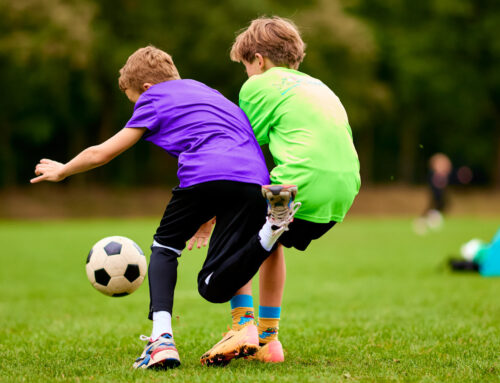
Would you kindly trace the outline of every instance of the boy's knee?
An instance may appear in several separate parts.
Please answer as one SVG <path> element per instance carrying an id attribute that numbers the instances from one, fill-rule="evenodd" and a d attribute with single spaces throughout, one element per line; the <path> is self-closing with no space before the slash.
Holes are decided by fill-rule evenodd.
<path id="1" fill-rule="evenodd" d="M 227 302 L 231 299 L 234 294 L 230 294 L 226 291 L 221 292 L 220 289 L 215 286 L 210 284 L 210 278 L 212 275 L 212 273 L 207 276 L 207 277 L 199 279 L 198 284 L 198 289 L 199 293 L 203 298 L 212 303 L 223 303 Z"/>
<path id="2" fill-rule="evenodd" d="M 155 241 L 154 241 L 151 247 L 151 252 L 152 252 L 151 256 L 155 256 L 158 255 L 167 257 L 172 258 L 177 258 L 181 256 L 182 250 L 180 250 L 167 246 L 162 245 Z"/>

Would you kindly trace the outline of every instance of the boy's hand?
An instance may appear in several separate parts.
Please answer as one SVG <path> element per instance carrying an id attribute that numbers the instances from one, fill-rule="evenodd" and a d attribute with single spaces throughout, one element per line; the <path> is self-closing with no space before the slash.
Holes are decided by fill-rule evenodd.
<path id="1" fill-rule="evenodd" d="M 210 237 L 213 225 L 214 225 L 216 218 L 214 218 L 203 224 L 200 227 L 193 237 L 189 241 L 187 246 L 188 250 L 192 250 L 195 244 L 197 244 L 197 248 L 199 249 L 206 246 Z"/>
<path id="2" fill-rule="evenodd" d="M 42 159 L 35 169 L 35 173 L 38 177 L 31 179 L 30 183 L 37 183 L 43 181 L 48 181 L 57 182 L 62 180 L 71 175 L 83 172 L 104 165 L 136 143 L 143 135 L 147 128 L 124 128 L 107 140 L 99 145 L 88 147 L 66 164 L 46 159 Z"/>
<path id="3" fill-rule="evenodd" d="M 43 181 L 47 181 L 58 182 L 66 178 L 63 171 L 64 164 L 52 160 L 46 159 L 42 159 L 38 165 L 37 163 L 35 170 L 35 174 L 39 177 L 36 177 L 30 180 L 31 183 L 37 183 Z"/>

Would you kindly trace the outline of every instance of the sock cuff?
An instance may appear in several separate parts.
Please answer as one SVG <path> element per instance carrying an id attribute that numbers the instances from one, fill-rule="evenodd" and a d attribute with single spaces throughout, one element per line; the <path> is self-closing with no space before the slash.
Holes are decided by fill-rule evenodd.
<path id="1" fill-rule="evenodd" d="M 252 295 L 244 294 L 240 294 L 242 295 L 237 295 L 232 297 L 230 301 L 231 305 L 231 309 L 234 309 L 238 307 L 246 307 L 250 308 L 250 306 L 253 310 L 253 299 Z"/>
<path id="2" fill-rule="evenodd" d="M 259 318 L 280 319 L 281 307 L 263 306 L 259 306 Z"/>
<path id="3" fill-rule="evenodd" d="M 152 319 L 155 320 L 171 320 L 171 315 L 169 312 L 165 311 L 155 311 L 154 313 L 153 311 Z"/>

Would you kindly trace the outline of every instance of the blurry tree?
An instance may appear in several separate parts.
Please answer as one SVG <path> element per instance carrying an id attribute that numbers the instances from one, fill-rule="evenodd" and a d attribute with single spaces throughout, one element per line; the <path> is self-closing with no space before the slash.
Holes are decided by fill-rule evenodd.
<path id="1" fill-rule="evenodd" d="M 347 109 L 361 160 L 363 180 L 385 180 L 397 173 L 400 179 L 408 182 L 421 179 L 425 171 L 426 158 L 436 151 L 445 151 L 456 163 L 468 163 L 487 180 L 500 180 L 500 73 L 496 68 L 500 58 L 500 41 L 497 37 L 500 23 L 500 6 L 493 0 L 449 0 L 412 2 L 408 0 L 334 0 L 290 1 L 255 0 L 251 2 L 236 0 L 205 1 L 119 0 L 0 0 L 0 130 L 0 185 L 26 184 L 39 157 L 47 156 L 64 162 L 85 147 L 107 138 L 123 126 L 132 113 L 132 106 L 117 87 L 118 71 L 131 53 L 141 46 L 153 44 L 172 54 L 182 77 L 202 81 L 237 102 L 239 88 L 246 79 L 243 67 L 229 60 L 229 50 L 237 32 L 257 16 L 276 14 L 293 19 L 298 25 L 308 46 L 302 70 L 322 80 L 338 94 Z M 151 144 L 138 145 L 107 166 L 96 170 L 89 180 L 125 185 L 175 182 L 175 162 Z M 68 182 L 81 184 L 87 178 L 79 176 Z"/>
<path id="2" fill-rule="evenodd" d="M 320 0 L 313 6 L 297 14 L 295 18 L 302 32 L 303 37 L 307 44 L 306 56 L 301 70 L 318 77 L 333 89 L 339 97 L 347 110 L 361 164 L 362 179 L 364 184 L 371 182 L 373 178 L 375 131 L 376 121 L 383 122 L 382 116 L 388 113 L 391 107 L 390 91 L 376 77 L 378 49 L 372 31 L 356 17 L 347 14 L 339 2 L 326 0 Z"/>
<path id="3" fill-rule="evenodd" d="M 63 162 L 86 146 L 106 139 L 124 124 L 132 111 L 132 107 L 117 88 L 118 70 L 133 51 L 144 45 L 153 44 L 172 53 L 182 77 L 197 79 L 219 90 L 237 103 L 239 88 L 246 79 L 243 66 L 229 61 L 229 50 L 237 31 L 246 26 L 254 17 L 277 14 L 295 19 L 310 47 L 303 69 L 332 86 L 346 104 L 356 135 L 363 144 L 361 153 L 367 153 L 365 164 L 372 163 L 371 115 L 378 107 L 377 101 L 385 96 L 384 90 L 373 78 L 376 48 L 368 30 L 356 19 L 344 13 L 339 3 L 320 0 L 305 3 L 295 0 L 284 3 L 264 0 L 249 2 L 225 0 L 212 4 L 197 0 L 187 2 L 152 0 L 65 1 L 61 0 L 21 0 L 12 3 L 0 0 L 1 22 L 0 54 L 6 59 L 1 61 L 5 67 L 0 75 L 8 84 L 9 97 L 2 97 L 3 111 L 0 121 L 4 132 L 2 156 L 3 172 L 0 183 L 7 184 L 25 182 L 39 157 L 49 155 Z M 102 169 L 96 170 L 92 178 L 114 183 L 151 182 L 158 179 L 157 173 L 168 173 L 168 182 L 175 182 L 174 161 L 166 159 L 163 152 L 149 146 L 140 145 Z M 21 156 L 14 150 L 20 147 L 28 154 Z"/>
<path id="4" fill-rule="evenodd" d="M 60 153 L 68 153 L 64 144 L 64 137 L 70 135 L 74 141 L 78 141 L 78 126 L 85 122 L 82 118 L 88 113 L 80 108 L 79 102 L 82 98 L 82 88 L 93 36 L 90 25 L 94 12 L 94 6 L 87 1 L 37 0 L 0 0 L 0 80 L 2 87 L 0 122 L 2 137 L 0 160 L 0 182 L 7 185 L 28 182 L 20 179 L 19 170 L 28 166 L 32 168 L 36 157 L 32 154 L 37 148 L 49 145 Z"/>
<path id="5" fill-rule="evenodd" d="M 394 154 L 398 157 L 400 179 L 407 182 L 415 181 L 415 175 L 422 174 L 428 157 L 434 152 L 443 151 L 459 162 L 469 164 L 484 173 L 500 187 L 500 73 L 497 66 L 500 61 L 500 2 L 484 0 L 448 0 L 432 1 L 428 0 L 415 2 L 407 0 L 361 0 L 350 3 L 353 10 L 365 16 L 375 31 L 380 49 L 379 62 L 379 77 L 393 92 L 395 108 L 385 123 L 391 127 L 389 134 L 398 136 L 399 152 Z"/>

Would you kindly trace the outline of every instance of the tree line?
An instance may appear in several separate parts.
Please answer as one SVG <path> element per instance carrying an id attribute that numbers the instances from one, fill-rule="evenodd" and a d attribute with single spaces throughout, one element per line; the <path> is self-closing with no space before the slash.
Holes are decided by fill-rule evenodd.
<path id="1" fill-rule="evenodd" d="M 237 103 L 239 89 L 246 78 L 242 65 L 229 61 L 229 50 L 236 32 L 261 15 L 278 15 L 292 19 L 300 28 L 308 49 L 301 70 L 320 79 L 332 88 L 342 101 L 348 113 L 361 163 L 363 182 L 393 182 L 416 183 L 425 181 L 428 158 L 436 152 L 445 152 L 457 166 L 468 165 L 474 170 L 474 183 L 500 186 L 500 38 L 500 3 L 493 0 L 390 0 L 323 0 L 278 2 L 269 0 L 208 2 L 199 0 L 172 1 L 150 0 L 0 0 L 0 130 L 0 186 L 26 185 L 37 162 L 42 156 L 65 162 L 87 146 L 99 143 L 120 129 L 131 115 L 132 106 L 117 87 L 118 71 L 131 53 L 141 46 L 152 44 L 167 51 L 172 55 L 182 77 L 202 81 Z M 76 176 L 73 183 L 100 182 L 113 185 L 175 184 L 176 162 L 150 144 L 142 143 L 93 174 Z"/>

